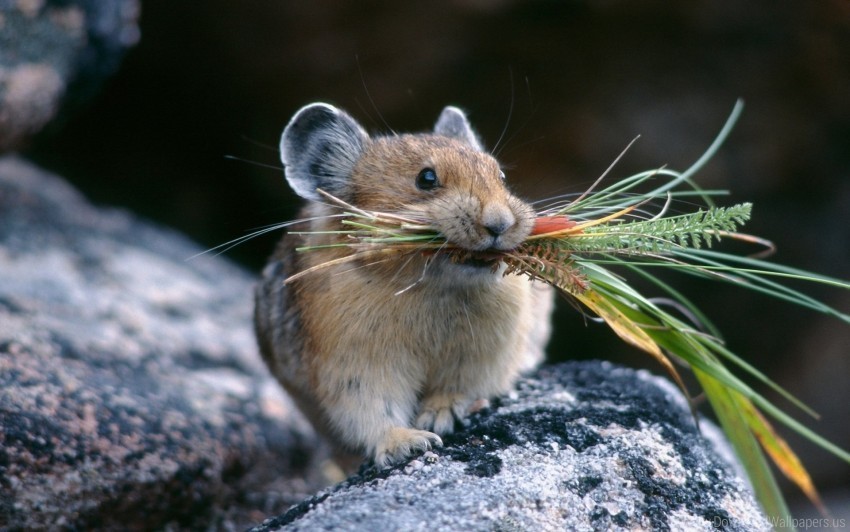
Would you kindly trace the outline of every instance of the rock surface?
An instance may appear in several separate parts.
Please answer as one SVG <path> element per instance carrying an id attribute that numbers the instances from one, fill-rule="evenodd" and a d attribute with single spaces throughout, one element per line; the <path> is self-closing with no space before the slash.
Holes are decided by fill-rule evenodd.
<path id="1" fill-rule="evenodd" d="M 61 106 L 76 107 L 90 98 L 105 79 L 115 71 L 126 50 L 139 40 L 138 18 L 139 0 L 30 0 L 26 1 L 0 1 L 0 152 L 20 147 L 58 115 Z"/>
<path id="2" fill-rule="evenodd" d="M 473 416 L 468 426 L 445 441 L 445 446 L 385 472 L 367 468 L 337 487 L 325 491 L 252 529 L 256 532 L 279 530 L 612 530 L 767 530 L 768 523 L 728 460 L 729 452 L 715 426 L 703 421 L 701 437 L 679 392 L 666 380 L 605 362 L 572 362 L 541 369 L 533 378 L 521 381 L 515 395 L 495 401 L 492 407 Z"/>
<path id="3" fill-rule="evenodd" d="M 221 258 L 206 256 L 186 260 L 201 250 L 179 235 L 147 224 L 122 211 L 94 208 L 63 181 L 17 158 L 0 158 L 0 529 L 36 529 L 104 527 L 108 528 L 217 527 L 246 526 L 303 498 L 317 487 L 302 477 L 316 446 L 311 433 L 260 362 L 250 325 L 252 277 Z"/>

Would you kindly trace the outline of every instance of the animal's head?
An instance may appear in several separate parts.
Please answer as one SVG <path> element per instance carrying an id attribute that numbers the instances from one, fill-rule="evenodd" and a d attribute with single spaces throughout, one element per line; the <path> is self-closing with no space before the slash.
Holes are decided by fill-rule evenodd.
<path id="1" fill-rule="evenodd" d="M 325 201 L 316 190 L 321 189 L 351 204 L 364 209 L 415 215 L 426 220 L 440 231 L 451 243 L 472 251 L 512 249 L 524 240 L 532 228 L 533 212 L 529 205 L 510 193 L 504 182 L 505 177 L 497 161 L 483 150 L 464 113 L 456 107 L 445 107 L 431 133 L 370 137 L 354 119 L 343 111 L 325 103 L 314 103 L 299 110 L 286 127 L 281 138 L 280 149 L 287 179 L 294 191 L 304 198 L 313 201 Z"/>

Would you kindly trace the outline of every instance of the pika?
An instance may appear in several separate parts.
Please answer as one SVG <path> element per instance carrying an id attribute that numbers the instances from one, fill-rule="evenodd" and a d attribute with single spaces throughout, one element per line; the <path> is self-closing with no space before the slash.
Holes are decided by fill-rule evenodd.
<path id="1" fill-rule="evenodd" d="M 316 103 L 300 108 L 283 131 L 279 146 L 286 179 L 294 191 L 309 202 L 301 214 L 301 230 L 312 234 L 285 234 L 264 270 L 255 292 L 255 327 L 260 350 L 268 366 L 317 429 L 334 444 L 340 462 L 352 465 L 352 458 L 371 458 L 380 467 L 399 461 L 415 452 L 442 445 L 440 435 L 451 433 L 474 405 L 510 390 L 518 376 L 541 362 L 549 336 L 553 291 L 548 285 L 504 273 L 504 264 L 496 268 L 475 259 L 458 262 L 438 253 L 382 262 L 346 263 L 319 269 L 285 284 L 287 277 L 352 252 L 343 247 L 326 247 L 299 253 L 296 247 L 329 245 L 344 238 L 331 232 L 341 229 L 339 210 L 328 205 L 317 188 L 361 209 L 425 217 L 450 243 L 472 252 L 513 249 L 529 235 L 535 218 L 531 206 L 508 191 L 498 162 L 483 149 L 465 114 L 458 107 L 445 107 L 431 133 L 370 136 L 348 113 L 328 104 Z"/>

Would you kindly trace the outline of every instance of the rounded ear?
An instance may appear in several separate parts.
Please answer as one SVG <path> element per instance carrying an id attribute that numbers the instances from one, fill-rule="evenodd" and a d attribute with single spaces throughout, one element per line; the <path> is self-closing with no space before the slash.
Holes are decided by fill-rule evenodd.
<path id="1" fill-rule="evenodd" d="M 311 200 L 319 200 L 323 199 L 315 190 L 319 188 L 340 198 L 347 196 L 351 173 L 369 138 L 364 129 L 349 115 L 333 106 L 323 103 L 313 103 L 302 108 L 295 114 L 283 131 L 280 142 L 280 153 L 287 180 L 294 191 L 303 198 Z"/>
<path id="2" fill-rule="evenodd" d="M 468 144 L 478 151 L 483 151 L 481 144 L 478 137 L 472 129 L 468 120 L 464 112 L 459 108 L 452 106 L 447 106 L 442 111 L 435 125 L 434 132 L 435 134 L 460 140 Z"/>

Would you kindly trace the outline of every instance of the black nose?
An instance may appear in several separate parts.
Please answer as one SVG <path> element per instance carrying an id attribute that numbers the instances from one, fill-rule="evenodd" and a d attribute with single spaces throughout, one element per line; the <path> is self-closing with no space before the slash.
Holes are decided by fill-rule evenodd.
<path id="1" fill-rule="evenodd" d="M 496 223 L 492 223 L 484 226 L 485 230 L 493 237 L 497 237 L 503 234 L 510 228 L 512 224 L 505 221 L 501 221 Z"/>
<path id="2" fill-rule="evenodd" d="M 514 215 L 506 204 L 498 202 L 491 202 L 483 206 L 479 222 L 481 227 L 494 239 L 506 233 L 516 222 Z"/>

